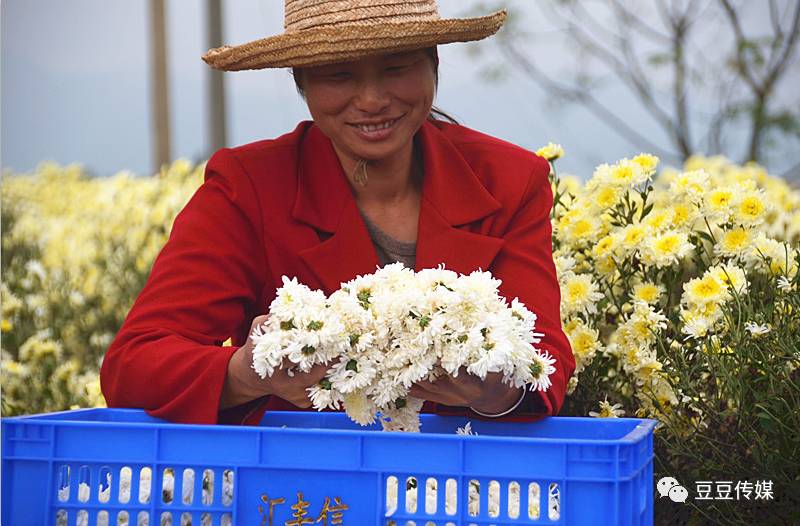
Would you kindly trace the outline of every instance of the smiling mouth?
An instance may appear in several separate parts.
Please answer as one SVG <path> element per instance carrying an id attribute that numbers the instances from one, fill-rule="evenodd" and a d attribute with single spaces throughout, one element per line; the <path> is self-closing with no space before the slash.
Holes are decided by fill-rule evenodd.
<path id="1" fill-rule="evenodd" d="M 397 118 L 392 120 L 386 121 L 382 123 L 373 125 L 353 124 L 350 125 L 362 131 L 367 133 L 374 132 L 387 129 L 392 127 L 401 118 Z"/>

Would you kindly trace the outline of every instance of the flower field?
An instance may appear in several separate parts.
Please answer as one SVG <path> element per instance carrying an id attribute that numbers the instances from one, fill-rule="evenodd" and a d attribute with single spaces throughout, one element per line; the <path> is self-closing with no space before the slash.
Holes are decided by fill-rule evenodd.
<path id="1" fill-rule="evenodd" d="M 562 292 L 562 319 L 578 365 L 562 414 L 605 417 L 634 416 L 655 418 L 661 423 L 656 432 L 657 473 L 683 480 L 773 480 L 776 499 L 765 509 L 791 522 L 800 507 L 800 452 L 800 251 L 800 193 L 756 165 L 737 166 L 722 158 L 691 158 L 681 170 L 659 169 L 657 159 L 645 154 L 598 167 L 586 184 L 573 177 L 559 177 L 556 168 L 561 148 L 553 145 L 539 151 L 553 162 L 554 209 L 552 213 L 554 253 Z M 166 241 L 174 218 L 202 181 L 203 167 L 179 160 L 153 177 L 137 177 L 125 172 L 109 178 L 90 178 L 78 167 L 43 164 L 33 174 L 5 174 L 2 184 L 2 413 L 6 416 L 104 404 L 97 379 L 101 357 L 146 279 L 153 260 Z M 701 521 L 724 514 L 734 523 L 758 512 L 754 501 L 686 502 L 692 506 L 656 503 L 677 519 Z"/>

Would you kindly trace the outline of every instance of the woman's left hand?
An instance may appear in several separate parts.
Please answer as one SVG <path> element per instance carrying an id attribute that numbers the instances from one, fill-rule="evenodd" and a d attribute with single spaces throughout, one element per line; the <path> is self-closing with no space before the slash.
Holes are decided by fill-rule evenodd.
<path id="1" fill-rule="evenodd" d="M 507 410 L 517 402 L 522 395 L 522 388 L 513 387 L 502 382 L 503 375 L 499 373 L 488 373 L 485 380 L 468 373 L 463 367 L 456 378 L 446 375 L 439 378 L 435 382 L 421 381 L 412 386 L 409 392 L 410 396 L 417 398 L 451 406 L 469 407 L 483 413 L 492 414 L 498 414 Z"/>

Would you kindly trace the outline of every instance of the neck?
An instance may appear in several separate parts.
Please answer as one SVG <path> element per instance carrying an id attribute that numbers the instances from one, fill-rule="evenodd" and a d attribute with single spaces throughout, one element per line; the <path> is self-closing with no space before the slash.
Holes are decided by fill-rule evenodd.
<path id="1" fill-rule="evenodd" d="M 414 145 L 412 140 L 401 152 L 390 158 L 366 162 L 367 184 L 363 186 L 357 183 L 357 179 L 354 175 L 359 161 L 344 154 L 334 147 L 357 200 L 361 204 L 370 202 L 390 204 L 404 199 L 418 190 L 415 172 Z"/>

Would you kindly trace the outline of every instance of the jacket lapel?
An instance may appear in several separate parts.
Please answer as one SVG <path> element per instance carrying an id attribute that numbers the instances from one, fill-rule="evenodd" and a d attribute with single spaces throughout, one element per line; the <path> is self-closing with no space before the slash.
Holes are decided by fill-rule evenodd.
<path id="1" fill-rule="evenodd" d="M 466 226 L 498 211 L 501 206 L 484 187 L 462 155 L 435 125 L 426 120 L 417 135 L 424 159 L 424 173 L 415 270 L 443 265 L 451 270 L 466 274 L 478 269 L 487 270 L 503 244 L 502 239 L 471 232 Z M 332 235 L 318 244 L 300 251 L 299 255 L 322 284 L 328 294 L 339 288 L 340 284 L 357 276 L 374 272 L 379 264 L 377 255 L 331 142 L 316 126 L 310 124 L 302 140 L 298 173 L 298 189 L 292 213 L 294 218 Z"/>
<path id="2" fill-rule="evenodd" d="M 357 276 L 374 272 L 379 264 L 376 252 L 362 219 L 348 182 L 330 140 L 315 126 L 311 125 L 301 145 L 297 195 L 292 214 L 294 218 L 310 225 L 318 230 L 332 235 L 319 244 L 300 251 L 299 255 L 322 284 L 325 292 L 329 294 L 338 289 L 341 283 L 348 281 Z"/>
<path id="3" fill-rule="evenodd" d="M 426 121 L 417 135 L 424 157 L 424 174 L 421 209 L 419 221 L 416 260 L 416 270 L 435 267 L 443 263 L 445 268 L 466 274 L 478 269 L 487 270 L 503 244 L 502 239 L 471 232 L 468 226 L 496 212 L 502 207 L 486 189 L 454 144 L 432 122 Z"/>

